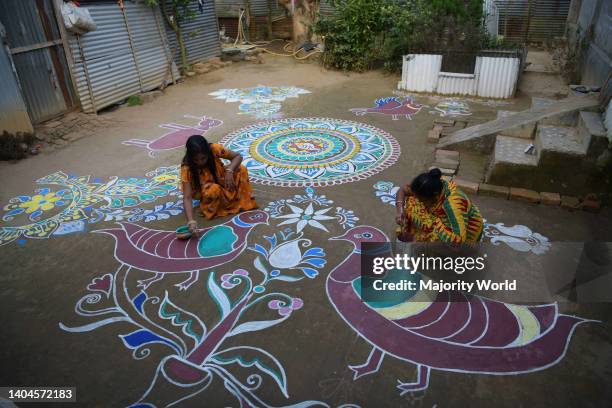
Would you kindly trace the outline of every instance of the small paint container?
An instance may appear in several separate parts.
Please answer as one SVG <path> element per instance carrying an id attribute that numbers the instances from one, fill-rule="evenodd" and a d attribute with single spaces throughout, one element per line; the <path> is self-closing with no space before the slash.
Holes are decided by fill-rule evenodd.
<path id="1" fill-rule="evenodd" d="M 176 229 L 176 236 L 178 239 L 185 240 L 191 238 L 192 234 L 189 230 L 189 226 L 182 226 Z"/>

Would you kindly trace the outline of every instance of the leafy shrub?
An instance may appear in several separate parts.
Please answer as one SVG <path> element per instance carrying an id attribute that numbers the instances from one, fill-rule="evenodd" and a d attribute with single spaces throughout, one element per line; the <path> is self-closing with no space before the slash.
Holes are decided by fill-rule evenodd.
<path id="1" fill-rule="evenodd" d="M 0 136 L 0 160 L 12 160 L 21 159 L 27 156 L 27 152 L 36 141 L 35 136 L 30 133 L 23 133 L 19 132 L 16 134 L 9 133 L 4 130 Z"/>
<path id="2" fill-rule="evenodd" d="M 387 69 L 394 71 L 401 67 L 401 56 L 411 52 L 430 52 L 442 49 L 450 49 L 464 51 L 475 51 L 487 45 L 489 40 L 483 26 L 482 0 L 337 0 L 333 2 L 337 13 L 329 18 L 321 18 L 313 27 L 315 32 L 324 38 L 326 50 L 322 60 L 326 65 L 337 69 L 362 71 L 370 68 L 377 62 L 382 62 Z"/>

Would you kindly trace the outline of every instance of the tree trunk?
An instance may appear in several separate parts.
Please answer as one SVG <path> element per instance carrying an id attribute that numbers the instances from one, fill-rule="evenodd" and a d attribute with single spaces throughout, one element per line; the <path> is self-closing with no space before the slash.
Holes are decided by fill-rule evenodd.
<path id="1" fill-rule="evenodd" d="M 166 10 L 166 4 L 165 0 L 160 0 L 160 7 L 165 20 L 168 25 L 175 33 L 177 39 L 177 43 L 181 59 L 181 65 L 180 70 L 184 71 L 188 69 L 187 53 L 186 49 L 182 35 L 182 31 L 180 26 L 177 5 L 173 2 L 172 6 L 172 10 L 173 14 L 171 19 Z"/>
<path id="2" fill-rule="evenodd" d="M 177 27 L 175 30 L 175 32 L 179 49 L 181 60 L 181 70 L 187 70 L 189 65 L 188 60 L 187 51 L 185 46 L 181 28 Z"/>
<path id="3" fill-rule="evenodd" d="M 296 46 L 308 41 L 312 41 L 312 36 L 311 27 L 316 21 L 319 9 L 319 0 L 291 0 L 279 0 L 278 3 L 284 6 L 292 14 L 293 32 L 293 40 Z"/>

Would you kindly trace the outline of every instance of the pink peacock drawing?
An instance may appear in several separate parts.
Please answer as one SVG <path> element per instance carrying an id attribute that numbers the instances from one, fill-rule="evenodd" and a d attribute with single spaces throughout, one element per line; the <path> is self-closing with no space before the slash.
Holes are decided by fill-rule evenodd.
<path id="1" fill-rule="evenodd" d="M 326 282 L 327 295 L 334 307 L 347 324 L 373 347 L 365 364 L 350 366 L 355 379 L 378 371 L 385 354 L 417 365 L 417 381 L 398 384 L 401 394 L 427 389 L 431 370 L 502 375 L 529 373 L 545 369 L 558 363 L 565 355 L 573 331 L 578 324 L 593 321 L 559 313 L 557 303 L 532 306 L 515 305 L 459 292 L 440 292 L 434 301 L 410 302 L 405 300 L 392 306 L 378 307 L 364 302 L 360 297 L 360 245 L 364 242 L 389 242 L 388 237 L 374 226 L 358 226 L 348 230 L 344 235 L 330 239 L 350 241 L 355 249 L 329 275 Z"/>
<path id="2" fill-rule="evenodd" d="M 173 123 L 163 124 L 159 127 L 173 130 L 153 140 L 131 139 L 121 143 L 127 145 L 139 146 L 144 147 L 149 150 L 149 154 L 152 158 L 154 153 L 160 151 L 170 150 L 184 146 L 188 138 L 195 134 L 205 134 L 210 129 L 222 125 L 224 121 L 203 116 L 201 117 L 189 115 L 185 115 L 186 118 L 196 119 L 200 122 L 195 126 L 189 126 Z"/>
<path id="3" fill-rule="evenodd" d="M 260 210 L 255 210 L 242 213 L 223 224 L 201 229 L 199 239 L 178 240 L 174 231 L 155 230 L 147 228 L 128 222 L 119 223 L 120 228 L 102 229 L 94 232 L 112 235 L 116 239 L 115 256 L 122 264 L 145 271 L 154 273 L 153 277 L 139 281 L 139 286 L 145 289 L 154 282 L 163 278 L 166 274 L 189 273 L 188 279 L 176 285 L 180 289 L 185 290 L 198 280 L 200 270 L 209 269 L 231 261 L 244 251 L 249 234 L 256 225 L 268 222 L 268 214 Z"/>
<path id="4" fill-rule="evenodd" d="M 369 113 L 376 113 L 386 115 L 391 115 L 393 120 L 398 120 L 400 116 L 404 116 L 411 121 L 413 115 L 417 114 L 421 110 L 423 106 L 415 102 L 413 98 L 409 97 L 400 98 L 398 97 L 387 97 L 378 99 L 375 102 L 376 107 L 368 108 L 359 108 L 351 109 L 349 110 L 358 116 L 362 116 Z"/>

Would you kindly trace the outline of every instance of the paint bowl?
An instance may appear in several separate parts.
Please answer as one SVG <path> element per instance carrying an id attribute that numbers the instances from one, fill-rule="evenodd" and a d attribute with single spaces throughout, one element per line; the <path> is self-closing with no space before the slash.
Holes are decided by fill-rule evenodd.
<path id="1" fill-rule="evenodd" d="M 192 234 L 189 230 L 189 226 L 182 226 L 178 228 L 177 228 L 175 232 L 176 232 L 176 236 L 178 239 L 185 240 L 191 238 Z"/>

